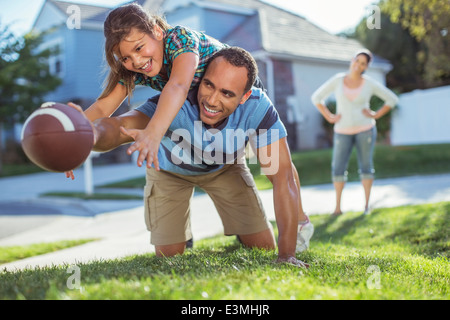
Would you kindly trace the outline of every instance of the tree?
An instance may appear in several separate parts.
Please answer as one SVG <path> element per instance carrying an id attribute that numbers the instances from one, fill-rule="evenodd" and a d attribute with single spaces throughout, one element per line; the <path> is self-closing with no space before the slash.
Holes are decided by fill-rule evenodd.
<path id="1" fill-rule="evenodd" d="M 425 82 L 430 86 L 450 84 L 450 2 L 449 0 L 383 0 L 380 4 L 382 11 L 389 15 L 392 22 L 400 24 L 403 28 L 407 29 L 416 40 L 425 44 L 426 48 L 424 60 Z"/>
<path id="2" fill-rule="evenodd" d="M 400 24 L 392 22 L 387 14 L 381 12 L 380 19 L 380 29 L 368 29 L 366 22 L 366 18 L 362 19 L 353 32 L 346 35 L 356 39 L 376 55 L 388 60 L 392 64 L 393 68 L 386 76 L 386 83 L 389 88 L 393 88 L 400 92 L 405 92 L 425 87 L 424 74 L 424 63 L 423 59 L 425 51 L 425 47 L 423 43 L 418 41 L 410 34 L 408 30 L 403 29 Z"/>
<path id="3" fill-rule="evenodd" d="M 56 89 L 61 83 L 61 79 L 51 74 L 48 65 L 48 58 L 57 53 L 56 49 L 39 50 L 44 34 L 38 34 L 28 33 L 22 38 L 14 36 L 7 26 L 0 25 L 0 174 L 2 170 L 3 149 L 1 135 L 4 124 L 13 124 L 17 122 L 25 120 L 36 108 L 42 104 L 45 94 Z"/>

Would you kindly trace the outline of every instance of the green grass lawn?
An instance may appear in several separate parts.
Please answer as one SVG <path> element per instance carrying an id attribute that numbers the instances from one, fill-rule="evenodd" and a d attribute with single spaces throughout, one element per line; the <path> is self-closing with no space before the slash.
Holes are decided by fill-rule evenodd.
<path id="1" fill-rule="evenodd" d="M 450 172 L 450 144 L 436 144 L 430 145 L 398 146 L 376 145 L 374 159 L 376 174 L 376 179 L 416 175 L 437 174 Z M 332 149 L 321 149 L 323 150 L 305 151 L 292 153 L 292 160 L 299 173 L 302 186 L 331 183 L 331 165 Z M 91 195 L 73 192 L 51 192 L 42 196 L 72 197 L 86 199 L 107 199 L 125 200 L 140 199 L 140 196 L 126 195 L 117 194 L 113 189 L 118 188 L 133 188 L 142 189 L 145 184 L 145 176 L 102 186 L 100 188 L 111 188 L 112 191 L 108 194 L 95 193 Z M 250 164 L 249 166 L 254 176 L 258 190 L 272 189 L 272 185 L 266 176 L 260 174 L 260 168 L 258 164 Z M 24 174 L 36 168 L 32 165 L 28 166 L 23 165 L 15 166 L 5 164 L 4 175 Z M 348 181 L 358 181 L 356 154 L 354 150 L 350 159 Z M 197 189 L 198 193 L 202 191 Z"/>
<path id="2" fill-rule="evenodd" d="M 91 241 L 93 241 L 96 239 L 83 239 L 79 240 L 69 240 L 52 243 L 41 243 L 33 244 L 22 246 L 12 246 L 0 248 L 0 264 L 2 264 L 34 256 L 48 253 L 53 252 L 72 247 L 84 244 Z"/>
<path id="3" fill-rule="evenodd" d="M 359 213 L 348 213 L 337 218 L 321 215 L 310 216 L 316 230 L 309 250 L 297 256 L 312 266 L 307 270 L 288 265 L 275 263 L 276 256 L 275 252 L 242 248 L 233 237 L 220 236 L 195 242 L 194 249 L 187 251 L 184 255 L 171 258 L 157 258 L 154 254 L 138 255 L 122 259 L 79 264 L 79 287 L 68 289 L 69 276 L 67 265 L 41 269 L 0 273 L 0 299 L 168 299 L 211 300 L 262 299 L 275 300 L 284 299 L 421 299 L 450 299 L 450 202 L 383 209 L 375 209 L 371 215 L 363 216 Z"/>
<path id="4" fill-rule="evenodd" d="M 397 147 L 384 145 L 376 145 L 374 156 L 374 161 L 376 173 L 375 179 L 419 175 L 446 173 L 450 172 L 450 144 L 436 144 L 434 145 L 426 145 L 404 146 Z M 293 162 L 299 173 L 302 186 L 331 183 L 331 165 L 332 149 L 324 149 L 322 150 L 295 152 L 292 155 Z M 273 187 L 266 176 L 260 174 L 260 168 L 258 164 L 250 164 L 249 166 L 254 176 L 259 190 L 269 189 Z M 143 177 L 102 186 L 113 188 L 142 188 L 145 184 L 145 177 Z M 348 177 L 349 181 L 358 181 L 356 153 L 355 150 L 351 156 L 348 169 L 349 173 Z"/>
<path id="5" fill-rule="evenodd" d="M 446 173 L 450 172 L 450 144 L 437 144 L 434 145 L 397 146 L 377 145 L 374 154 L 375 179 L 379 179 L 408 176 Z M 319 150 L 303 152 L 296 152 L 292 154 L 292 160 L 298 171 L 302 186 L 331 183 L 331 167 L 332 149 Z M 348 181 L 359 181 L 356 153 L 354 149 L 349 162 L 348 171 Z M 259 167 L 254 164 L 251 168 L 254 174 L 259 190 L 271 188 L 271 184 L 265 176 L 259 175 Z"/>

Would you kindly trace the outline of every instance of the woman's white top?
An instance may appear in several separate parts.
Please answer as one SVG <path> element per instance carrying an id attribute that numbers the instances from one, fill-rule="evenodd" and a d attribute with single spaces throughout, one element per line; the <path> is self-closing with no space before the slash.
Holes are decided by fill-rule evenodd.
<path id="1" fill-rule="evenodd" d="M 354 88 L 360 91 L 355 96 L 348 95 L 348 90 L 345 90 L 344 79 L 347 73 L 338 73 L 327 81 L 314 92 L 311 98 L 314 105 L 321 104 L 326 105 L 325 101 L 330 95 L 334 93 L 336 101 L 336 114 L 341 114 L 341 119 L 334 124 L 334 132 L 345 133 L 354 132 L 356 128 L 370 128 L 375 125 L 375 119 L 366 117 L 361 110 L 370 108 L 370 98 L 374 95 L 383 100 L 385 105 L 393 108 L 398 102 L 398 97 L 390 90 L 378 82 L 366 75 L 363 75 L 363 82 L 360 88 Z"/>

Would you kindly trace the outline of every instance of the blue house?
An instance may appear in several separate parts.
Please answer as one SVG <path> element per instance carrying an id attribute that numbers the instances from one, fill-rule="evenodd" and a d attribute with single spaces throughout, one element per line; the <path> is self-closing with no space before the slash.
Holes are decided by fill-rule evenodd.
<path id="1" fill-rule="evenodd" d="M 32 29 L 39 32 L 45 31 L 48 33 L 42 47 L 57 47 L 61 50 L 59 56 L 52 58 L 49 62 L 50 71 L 63 79 L 62 85 L 56 90 L 48 95 L 46 99 L 63 102 L 74 101 L 87 108 L 99 96 L 104 76 L 104 58 L 103 45 L 104 41 L 103 30 L 103 23 L 109 8 L 100 7 L 49 0 L 44 3 Z M 76 24 L 76 17 L 79 13 L 79 25 Z"/>
<path id="2" fill-rule="evenodd" d="M 327 79 L 335 73 L 347 70 L 351 57 L 362 45 L 356 41 L 330 34 L 310 22 L 301 16 L 258 0 L 139 0 L 138 3 L 153 12 L 164 15 L 171 25 L 183 25 L 205 32 L 223 42 L 245 48 L 252 53 L 258 63 L 261 78 L 289 133 L 288 139 L 292 150 L 302 150 L 328 147 L 320 114 L 310 101 L 311 94 Z M 33 28 L 38 31 L 51 30 L 43 46 L 60 46 L 61 54 L 50 61 L 50 69 L 63 79 L 63 84 L 48 96 L 48 100 L 65 102 L 74 101 L 86 108 L 100 95 L 105 75 L 103 21 L 111 8 L 100 7 L 53 0 L 46 0 Z M 391 64 L 377 56 L 368 73 L 380 82 L 385 84 L 385 75 L 391 68 Z M 156 93 L 151 88 L 140 87 L 135 90 L 130 107 L 125 102 L 118 112 L 122 112 L 138 105 Z"/>

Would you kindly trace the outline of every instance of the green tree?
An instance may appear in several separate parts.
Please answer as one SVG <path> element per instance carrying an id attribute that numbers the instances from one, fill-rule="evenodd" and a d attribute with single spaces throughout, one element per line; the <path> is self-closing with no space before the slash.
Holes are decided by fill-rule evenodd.
<path id="1" fill-rule="evenodd" d="M 36 108 L 42 104 L 45 94 L 54 90 L 61 84 L 61 79 L 51 74 L 48 65 L 48 58 L 58 53 L 56 49 L 52 49 L 38 50 L 44 35 L 31 33 L 27 34 L 23 37 L 17 37 L 10 31 L 8 26 L 2 26 L 0 23 L 0 174 L 2 170 L 3 149 L 1 135 L 2 130 L 5 124 L 11 125 L 17 122 L 25 120 Z"/>
<path id="2" fill-rule="evenodd" d="M 428 86 L 435 86 L 439 85 L 450 84 L 450 0 L 384 0 L 379 3 L 382 11 L 387 13 L 393 23 L 398 23 L 410 33 L 416 40 L 425 44 L 426 48 L 422 58 L 424 59 L 424 78 Z"/>
<path id="3" fill-rule="evenodd" d="M 381 29 L 368 29 L 366 22 L 366 18 L 362 19 L 355 29 L 353 33 L 346 35 L 359 40 L 362 44 L 376 55 L 388 60 L 392 64 L 393 68 L 386 76 L 386 83 L 388 87 L 393 88 L 400 92 L 405 92 L 425 87 L 424 74 L 424 59 L 423 61 L 425 47 L 423 43 L 417 40 L 405 29 L 400 24 L 392 22 L 387 14 L 381 12 L 380 21 Z"/>

